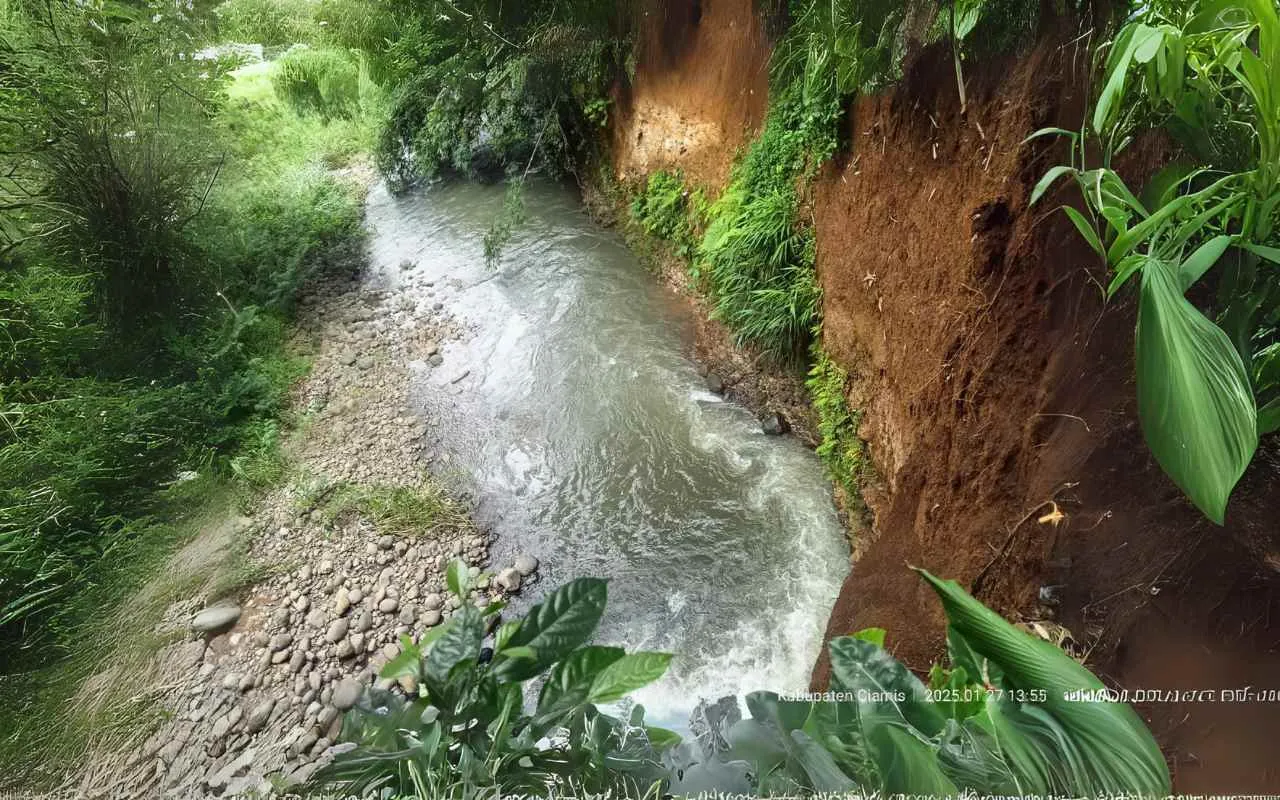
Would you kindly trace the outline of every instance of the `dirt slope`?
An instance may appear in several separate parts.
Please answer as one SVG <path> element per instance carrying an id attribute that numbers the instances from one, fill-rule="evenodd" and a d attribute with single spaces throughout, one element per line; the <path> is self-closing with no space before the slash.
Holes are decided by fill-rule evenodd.
<path id="1" fill-rule="evenodd" d="M 736 152 L 751 140 L 762 121 L 767 105 L 767 76 L 768 46 L 762 27 L 752 12 L 753 0 L 658 0 L 644 4 L 636 73 L 631 85 L 621 89 L 615 100 L 621 116 L 611 128 L 613 153 L 619 177 L 628 178 L 666 168 L 680 168 L 693 183 L 719 190 L 725 184 Z"/>
<path id="2" fill-rule="evenodd" d="M 850 149 L 818 182 L 815 207 L 826 347 L 858 379 L 850 400 L 865 411 L 863 428 L 880 480 L 866 492 L 876 525 L 831 614 L 829 637 L 874 625 L 891 629 L 891 647 L 908 665 L 922 670 L 942 654 L 943 620 L 934 598 L 905 567 L 910 563 L 958 580 L 1011 619 L 1060 621 L 1074 636 L 1090 667 L 1119 687 L 1177 689 L 1280 687 L 1279 562 L 1280 457 L 1274 444 L 1257 459 L 1233 501 L 1226 530 L 1202 520 L 1149 458 L 1137 426 L 1132 381 L 1133 305 L 1103 305 L 1099 286 L 1105 272 L 1054 206 L 1074 199 L 1066 189 L 1033 211 L 1026 207 L 1031 188 L 1045 169 L 1066 156 L 1053 142 L 1022 143 L 1027 134 L 1047 124 L 1075 128 L 1083 111 L 1086 55 L 1072 20 L 1048 20 L 1039 44 L 1028 52 L 967 67 L 969 109 L 961 115 L 948 51 L 924 50 L 911 58 L 906 79 L 887 96 L 862 99 L 848 110 Z M 616 166 L 623 175 L 676 165 L 695 181 L 720 187 L 739 147 L 763 117 L 767 47 L 747 0 L 672 0 L 651 4 L 635 88 L 620 96 L 621 119 L 613 132 Z M 1274 791 L 1280 787 L 1280 766 L 1273 765 L 1280 728 L 1276 704 L 1178 702 L 1139 705 L 1164 745 L 1180 791 Z M 1136 174 L 1155 167 L 1163 155 L 1158 144 L 1147 144 L 1126 168 Z M 813 684 L 826 684 L 826 664 L 818 663 Z M 1042 586 L 1055 606 L 1040 604 Z"/>
<path id="3" fill-rule="evenodd" d="M 970 68 L 968 114 L 961 116 L 947 51 L 924 51 L 894 93 L 858 102 L 849 115 L 854 152 L 825 175 L 817 192 L 818 265 L 824 296 L 825 343 L 837 359 L 862 377 L 853 399 L 867 411 L 863 430 L 883 484 L 868 493 L 878 536 L 849 576 L 828 628 L 831 637 L 874 624 L 892 629 L 897 654 L 915 669 L 925 668 L 942 652 L 943 621 L 935 600 L 903 565 L 914 564 L 963 582 L 988 604 L 1012 618 L 1061 621 L 1090 654 L 1089 665 L 1121 686 L 1139 688 L 1212 688 L 1280 685 L 1275 571 L 1267 567 L 1275 526 L 1262 515 L 1276 497 L 1275 453 L 1262 454 L 1233 503 L 1225 531 L 1203 520 L 1149 458 L 1136 422 L 1132 378 L 1132 304 L 1102 305 L 1100 287 L 1106 273 L 1054 205 L 1075 200 L 1068 190 L 1030 211 L 1029 193 L 1046 168 L 1066 157 L 1061 144 L 1022 141 L 1043 125 L 1077 127 L 1082 109 L 1082 53 L 1050 36 L 1028 54 Z M 1259 745 L 1258 726 L 1280 735 L 1280 721 L 1255 704 L 1174 703 L 1143 708 L 1170 754 L 1181 790 L 1254 791 L 1280 786 Z M 1135 175 L 1157 164 L 1161 148 L 1152 144 L 1126 168 Z M 1058 610 L 1040 604 L 1041 587 L 1061 597 Z M 825 664 L 819 663 L 814 683 L 825 683 Z"/>

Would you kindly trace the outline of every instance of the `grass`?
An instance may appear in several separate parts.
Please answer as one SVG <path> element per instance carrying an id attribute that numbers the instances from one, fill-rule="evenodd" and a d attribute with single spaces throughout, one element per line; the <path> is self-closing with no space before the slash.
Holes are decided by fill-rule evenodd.
<path id="1" fill-rule="evenodd" d="M 77 621 L 74 631 L 75 646 L 65 658 L 0 678 L 0 732 L 0 786 L 20 779 L 24 788 L 49 785 L 63 779 L 67 764 L 79 761 L 96 744 L 110 740 L 137 740 L 146 735 L 158 717 L 146 690 L 152 677 L 150 663 L 155 651 L 181 637 L 181 633 L 157 630 L 167 609 L 175 602 L 186 599 L 246 568 L 242 550 L 234 546 L 235 531 L 230 527 L 238 515 L 234 487 L 223 477 L 204 475 L 161 491 L 155 516 L 131 523 L 128 535 L 103 557 L 93 579 L 79 586 L 65 615 Z"/>
<path id="2" fill-rule="evenodd" d="M 382 533 L 404 536 L 419 535 L 429 530 L 457 530 L 471 525 L 467 510 L 433 481 L 425 480 L 414 486 L 399 486 L 361 484 L 345 481 L 329 483 L 312 480 L 303 490 L 298 501 L 300 508 L 318 513 L 324 524 L 331 526 L 352 515 L 358 515 L 368 520 Z"/>

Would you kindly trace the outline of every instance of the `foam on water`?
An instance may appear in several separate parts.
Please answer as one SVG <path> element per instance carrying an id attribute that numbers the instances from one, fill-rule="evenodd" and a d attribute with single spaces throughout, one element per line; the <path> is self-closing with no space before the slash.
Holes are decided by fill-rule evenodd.
<path id="1" fill-rule="evenodd" d="M 697 701 L 762 689 L 799 690 L 806 687 L 831 605 L 848 567 L 848 551 L 825 477 L 814 455 L 791 437 L 767 437 L 749 412 L 707 391 L 697 366 L 688 359 L 691 328 L 681 309 L 612 234 L 593 227 L 566 191 L 547 185 L 526 189 L 531 223 L 511 243 L 498 273 L 484 269 L 481 240 L 503 201 L 502 188 L 461 185 L 397 199 L 376 188 L 368 207 L 377 282 L 420 298 L 419 309 L 441 302 L 468 332 L 460 341 L 443 342 L 441 367 L 418 366 L 416 392 L 440 440 L 431 446 L 450 453 L 461 482 L 478 499 L 480 520 L 495 535 L 494 568 L 505 566 L 520 551 L 542 560 L 541 578 L 516 601 L 519 611 L 548 589 L 580 575 L 610 578 L 609 607 L 598 634 L 599 641 L 676 653 L 669 675 L 637 696 L 657 723 L 680 728 Z"/>

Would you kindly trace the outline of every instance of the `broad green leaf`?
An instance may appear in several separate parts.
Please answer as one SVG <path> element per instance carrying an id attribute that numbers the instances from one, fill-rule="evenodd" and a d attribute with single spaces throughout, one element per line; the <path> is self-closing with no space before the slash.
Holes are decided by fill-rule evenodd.
<path id="1" fill-rule="evenodd" d="M 458 558 L 450 562 L 446 570 L 446 583 L 450 591 L 461 600 L 465 602 L 469 584 L 468 567 L 464 559 Z"/>
<path id="2" fill-rule="evenodd" d="M 1250 243 L 1241 243 L 1241 247 L 1251 252 L 1276 264 L 1280 264 L 1280 248 L 1269 247 Z"/>
<path id="3" fill-rule="evenodd" d="M 1108 286 L 1106 294 L 1107 299 L 1111 299 L 1150 259 L 1146 255 L 1132 254 L 1121 261 L 1112 280 Z"/>
<path id="4" fill-rule="evenodd" d="M 1280 397 L 1268 403 L 1259 410 L 1258 415 L 1258 423 L 1259 433 L 1263 435 L 1270 434 L 1280 430 Z"/>
<path id="5" fill-rule="evenodd" d="M 1074 173 L 1075 169 L 1068 165 L 1058 165 L 1051 168 L 1042 176 L 1033 189 L 1028 204 L 1032 207 L 1051 186 L 1057 180 L 1064 175 Z"/>
<path id="6" fill-rule="evenodd" d="M 455 614 L 446 632 L 433 644 L 424 664 L 423 677 L 434 695 L 448 680 L 450 671 L 459 663 L 478 658 L 484 633 L 483 618 L 474 606 L 464 604 Z"/>
<path id="7" fill-rule="evenodd" d="M 624 650 L 616 647 L 586 646 L 572 652 L 552 668 L 539 696 L 535 726 L 539 731 L 553 727 L 569 714 L 590 701 L 593 684 L 601 672 L 624 656 Z"/>
<path id="8" fill-rule="evenodd" d="M 511 638 L 520 626 L 521 620 L 509 620 L 501 624 L 497 630 L 494 638 L 495 642 L 494 647 L 495 651 L 500 652 L 505 650 Z"/>
<path id="9" fill-rule="evenodd" d="M 1150 261 L 1143 271 L 1136 346 L 1137 384 L 1140 420 L 1149 446 L 1161 466 L 1203 513 L 1216 523 L 1223 524 L 1229 495 L 1250 461 L 1257 446 L 1256 409 L 1245 365 L 1227 335 L 1186 300 L 1173 270 L 1161 261 Z"/>
<path id="10" fill-rule="evenodd" d="M 536 659 L 537 655 L 533 648 L 526 646 L 515 646 L 502 649 L 502 655 L 507 658 L 520 659 Z"/>
<path id="11" fill-rule="evenodd" d="M 682 738 L 679 734 L 661 727 L 651 726 L 646 726 L 644 729 L 651 745 L 655 750 L 662 751 L 680 744 Z"/>
<path id="12" fill-rule="evenodd" d="M 604 580 L 596 578 L 579 578 L 561 587 L 531 609 L 507 643 L 509 647 L 526 646 L 533 648 L 537 656 L 534 660 L 503 660 L 494 667 L 495 675 L 502 681 L 525 680 L 539 673 L 590 639 L 603 613 L 607 599 L 607 586 Z"/>
<path id="13" fill-rule="evenodd" d="M 1220 258 L 1232 241 L 1233 237 L 1226 235 L 1219 235 L 1209 240 L 1202 245 L 1178 267 L 1178 273 L 1179 281 L 1184 292 L 1197 282 Z"/>
<path id="14" fill-rule="evenodd" d="M 830 753 L 801 730 L 794 730 L 789 734 L 792 741 L 791 753 L 809 779 L 810 784 L 815 791 L 821 793 L 847 793 L 857 791 L 858 785 L 840 769 Z"/>
<path id="15" fill-rule="evenodd" d="M 661 678 L 666 671 L 672 658 L 671 654 L 652 652 L 639 652 L 626 655 L 616 660 L 603 669 L 596 677 L 590 691 L 591 701 L 595 703 L 607 703 L 622 699 L 626 694 L 649 684 Z"/>
<path id="16" fill-rule="evenodd" d="M 1122 793 L 1164 796 L 1170 792 L 1170 776 L 1162 753 L 1139 716 L 1126 704 L 1081 699 L 1072 693 L 1102 690 L 1103 684 L 1085 668 L 1051 644 L 1020 631 L 966 593 L 953 581 L 943 581 L 924 571 L 917 570 L 939 596 L 953 631 L 965 650 L 966 670 L 980 660 L 988 661 L 999 669 L 999 688 L 1007 691 L 1043 692 L 1043 702 L 1019 704 L 1014 710 L 1020 715 L 1013 720 L 989 702 L 981 718 L 1011 727 L 1023 723 L 1037 734 L 1029 741 L 1025 729 L 1020 739 L 1005 731 L 999 745 L 1051 749 L 1057 762 L 1066 765 L 1071 771 L 1069 784 L 1050 787 L 1073 796 L 1117 795 Z"/>
<path id="17" fill-rule="evenodd" d="M 1111 114 L 1112 107 L 1116 105 L 1123 95 L 1126 78 L 1135 50 L 1150 36 L 1153 29 L 1141 23 L 1124 26 L 1111 46 L 1106 72 L 1107 76 L 1096 103 L 1092 122 L 1094 131 L 1101 135 L 1105 133 Z"/>
<path id="18" fill-rule="evenodd" d="M 850 637 L 841 637 L 832 641 L 829 646 L 832 669 L 832 689 L 856 694 L 861 715 L 866 714 L 868 708 L 885 709 L 884 714 L 889 718 L 897 717 L 919 730 L 928 737 L 943 729 L 944 718 L 938 708 L 930 701 L 928 691 L 924 684 L 884 649 L 871 643 Z"/>
<path id="19" fill-rule="evenodd" d="M 1056 136 L 1060 135 L 1070 137 L 1073 141 L 1079 138 L 1079 132 L 1073 131 L 1058 127 L 1046 127 L 1038 130 L 1024 138 L 1020 144 L 1024 144 L 1040 137 L 1053 135 Z"/>
<path id="20" fill-rule="evenodd" d="M 874 726 L 869 738 L 882 779 L 881 792 L 914 796 L 955 797 L 960 793 L 950 778 L 942 771 L 936 748 L 924 742 L 905 726 L 888 720 Z"/>

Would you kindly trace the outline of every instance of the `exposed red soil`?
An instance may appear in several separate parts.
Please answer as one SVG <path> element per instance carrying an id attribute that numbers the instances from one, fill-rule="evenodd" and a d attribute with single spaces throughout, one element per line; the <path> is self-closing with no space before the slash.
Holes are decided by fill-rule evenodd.
<path id="1" fill-rule="evenodd" d="M 1048 19 L 1040 44 L 1026 53 L 967 66 L 969 108 L 961 115 L 949 50 L 925 50 L 912 59 L 905 80 L 884 97 L 862 98 L 849 111 L 850 151 L 820 177 L 814 199 L 826 348 L 859 380 L 851 390 L 880 480 L 865 493 L 876 520 L 830 618 L 828 637 L 874 625 L 890 629 L 890 647 L 907 665 L 922 671 L 943 654 L 944 620 L 932 593 L 906 568 L 909 563 L 958 580 L 989 605 L 1014 620 L 1054 619 L 1070 630 L 1092 669 L 1116 686 L 1132 688 L 1280 688 L 1280 447 L 1272 440 L 1247 474 L 1220 529 L 1203 519 L 1150 459 L 1135 417 L 1132 356 L 1134 312 L 1131 302 L 1102 303 L 1105 271 L 1055 205 L 1078 200 L 1067 188 L 1028 210 L 1029 191 L 1048 167 L 1066 158 L 1065 147 L 1049 140 L 1023 141 L 1030 132 L 1047 125 L 1076 128 L 1084 109 L 1086 47 L 1074 44 L 1075 22 Z M 721 186 L 738 145 L 667 154 L 671 161 L 647 161 L 625 144 L 669 131 L 671 118 L 743 122 L 739 145 L 762 117 L 765 49 L 748 0 L 704 1 L 698 25 L 691 1 L 651 23 L 632 98 L 675 109 L 670 114 L 624 113 L 613 135 L 619 172 L 678 166 L 696 182 Z M 1280 704 L 1184 702 L 1139 705 L 1170 759 L 1179 792 L 1280 791 Z M 1164 158 L 1163 146 L 1148 143 L 1124 166 L 1127 174 L 1142 175 Z M 1059 587 L 1060 605 L 1047 609 L 1037 600 L 1042 586 Z M 815 688 L 827 683 L 825 659 L 814 669 Z"/>
<path id="2" fill-rule="evenodd" d="M 1090 651 L 1089 666 L 1117 685 L 1134 688 L 1280 688 L 1280 578 L 1265 562 L 1275 550 L 1275 522 L 1262 515 L 1278 498 L 1274 454 L 1262 454 L 1232 504 L 1227 529 L 1217 529 L 1191 507 L 1148 455 L 1137 424 L 1132 381 L 1133 305 L 1103 305 L 1100 288 L 1106 272 L 1054 205 L 1075 200 L 1068 188 L 1029 210 L 1029 192 L 1046 169 L 1066 156 L 1064 145 L 1024 137 L 1047 124 L 1076 129 L 1083 111 L 1081 53 L 1051 37 L 1027 54 L 970 68 L 968 114 L 961 115 L 948 51 L 924 51 L 896 90 L 884 97 L 863 99 L 850 111 L 852 153 L 823 177 L 816 198 L 819 276 L 824 292 L 824 337 L 831 354 L 862 376 L 854 398 L 865 410 L 863 430 L 882 482 L 867 498 L 876 518 L 874 539 L 848 578 L 827 629 L 830 637 L 877 624 L 891 629 L 894 653 L 913 668 L 924 669 L 943 652 L 944 621 L 937 603 L 906 563 L 957 579 L 991 607 L 1014 619 L 1056 618 Z M 1169 755 L 1182 791 L 1260 791 L 1280 789 L 1280 771 L 1267 756 L 1280 752 L 1280 705 L 1175 702 L 1142 708 Z M 1161 154 L 1158 144 L 1125 166 L 1130 174 L 1142 174 Z M 1060 613 L 1040 607 L 1041 586 L 1061 587 Z M 825 684 L 827 665 L 819 663 L 813 682 Z M 1066 517 L 1041 521 L 1055 507 Z"/>
<path id="3" fill-rule="evenodd" d="M 753 0 L 658 0 L 644 4 L 639 35 L 639 51 L 635 77 L 629 87 L 620 87 L 614 103 L 619 115 L 611 129 L 614 160 L 619 178 L 628 179 L 662 169 L 681 169 L 691 182 L 717 190 L 726 184 L 736 151 L 748 143 L 762 123 L 767 105 L 769 47 L 762 27 L 752 12 Z"/>

